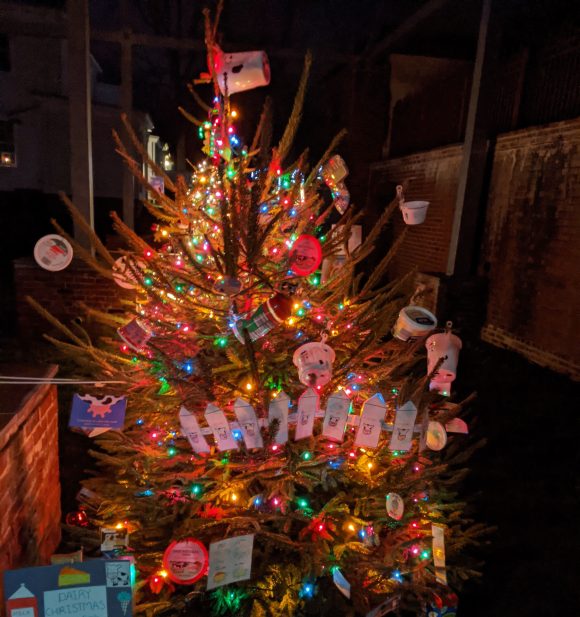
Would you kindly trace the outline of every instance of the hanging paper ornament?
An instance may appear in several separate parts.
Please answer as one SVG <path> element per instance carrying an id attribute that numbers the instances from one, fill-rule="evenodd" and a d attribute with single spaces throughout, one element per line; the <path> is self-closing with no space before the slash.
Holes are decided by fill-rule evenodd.
<path id="1" fill-rule="evenodd" d="M 420 337 L 424 336 L 433 330 L 437 324 L 437 318 L 429 311 L 421 306 L 409 305 L 400 311 L 396 322 L 393 328 L 393 336 L 402 341 L 413 341 Z"/>
<path id="2" fill-rule="evenodd" d="M 236 337 L 241 343 L 245 344 L 243 330 L 247 331 L 249 337 L 252 342 L 264 336 L 269 332 L 277 325 L 284 322 L 291 315 L 292 307 L 292 298 L 279 292 L 264 303 L 247 319 L 239 319 L 233 326 L 233 330 Z"/>
<path id="3" fill-rule="evenodd" d="M 429 208 L 429 202 L 425 201 L 416 201 L 406 202 L 404 198 L 402 186 L 398 185 L 396 189 L 397 191 L 397 196 L 399 200 L 399 206 L 401 210 L 404 222 L 408 225 L 417 225 L 423 223 L 426 217 L 428 206 Z"/>
<path id="4" fill-rule="evenodd" d="M 217 293 L 224 294 L 228 296 L 232 296 L 237 294 L 242 290 L 242 285 L 240 281 L 234 277 L 224 276 L 217 281 L 214 285 L 214 289 Z"/>
<path id="5" fill-rule="evenodd" d="M 432 378 L 433 382 L 450 384 L 456 377 L 457 365 L 459 352 L 462 347 L 462 343 L 461 339 L 451 333 L 452 322 L 446 322 L 446 332 L 432 335 L 428 338 L 425 344 L 428 355 L 428 373 L 429 375 L 442 357 L 443 361 Z"/>
<path id="6" fill-rule="evenodd" d="M 129 265 L 126 256 L 122 256 L 115 261 L 112 271 L 114 282 L 122 288 L 127 289 L 134 289 L 140 284 L 133 270 Z M 137 260 L 132 263 L 134 268 L 142 272 L 146 269 L 146 264 L 141 260 Z"/>
<path id="7" fill-rule="evenodd" d="M 137 319 L 134 319 L 124 326 L 118 328 L 117 332 L 120 337 L 128 346 L 137 351 L 140 351 L 147 343 L 153 334 L 144 323 Z"/>
<path id="8" fill-rule="evenodd" d="M 298 348 L 294 353 L 293 358 L 293 363 L 297 367 L 300 382 L 308 386 L 314 387 L 326 385 L 332 379 L 332 365 L 335 359 L 335 351 L 329 346 L 324 341 L 307 343 Z"/>
<path id="9" fill-rule="evenodd" d="M 332 189 L 344 180 L 348 176 L 349 172 L 348 168 L 344 160 L 340 155 L 336 154 L 329 159 L 322 167 L 321 172 L 321 176 L 328 187 Z"/>
<path id="10" fill-rule="evenodd" d="M 49 234 L 39 239 L 34 248 L 34 257 L 39 266 L 49 271 L 55 272 L 63 270 L 70 265 L 73 257 L 73 250 L 71 245 L 66 239 L 59 235 L 55 234 Z"/>
<path id="11" fill-rule="evenodd" d="M 207 571 L 209 560 L 208 552 L 203 544 L 193 538 L 189 537 L 179 541 L 173 541 L 166 550 L 163 557 L 163 566 L 170 580 L 181 585 L 191 585 L 205 575 Z"/>
<path id="12" fill-rule="evenodd" d="M 440 422 L 434 421 L 429 421 L 426 436 L 426 444 L 429 449 L 436 451 L 442 450 L 445 446 L 447 442 L 447 434 L 444 427 Z"/>
<path id="13" fill-rule="evenodd" d="M 289 267 L 294 273 L 300 276 L 307 276 L 315 272 L 322 260 L 322 249 L 319 240 L 312 235 L 302 234 L 297 239 L 292 246 L 289 255 Z"/>
<path id="14" fill-rule="evenodd" d="M 220 91 L 223 95 L 236 93 L 268 85 L 270 81 L 270 67 L 267 55 L 264 51 L 251 51 L 235 53 L 224 53 L 219 47 L 215 46 L 214 51 L 214 66 Z"/>
<path id="15" fill-rule="evenodd" d="M 391 492 L 386 495 L 386 510 L 388 515 L 395 520 L 401 520 L 404 512 L 404 501 L 397 493 Z"/>

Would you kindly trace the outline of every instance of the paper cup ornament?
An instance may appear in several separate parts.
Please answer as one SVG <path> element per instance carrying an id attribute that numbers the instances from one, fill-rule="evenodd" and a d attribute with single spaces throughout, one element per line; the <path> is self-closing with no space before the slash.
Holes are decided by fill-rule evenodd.
<path id="1" fill-rule="evenodd" d="M 65 269 L 71 263 L 73 256 L 73 250 L 71 244 L 64 238 L 56 234 L 49 234 L 39 239 L 34 248 L 34 257 L 39 266 L 47 270 L 55 272 Z"/>
<path id="2" fill-rule="evenodd" d="M 178 584 L 185 585 L 191 585 L 205 575 L 207 571 L 209 560 L 208 552 L 203 544 L 193 538 L 187 538 L 183 540 L 172 542 L 165 551 L 163 559 L 163 566 L 166 571 L 170 580 Z"/>
<path id="3" fill-rule="evenodd" d="M 146 264 L 140 260 L 132 262 L 132 268 L 128 264 L 126 256 L 122 256 L 116 260 L 112 270 L 113 278 L 116 284 L 125 289 L 135 289 L 139 283 L 134 271 L 137 270 L 142 272 L 146 269 Z"/>
<path id="4" fill-rule="evenodd" d="M 289 254 L 289 266 L 292 271 L 300 276 L 306 276 L 312 274 L 319 266 L 322 260 L 322 251 L 320 243 L 316 237 L 306 234 L 301 234 L 293 244 Z"/>
<path id="5" fill-rule="evenodd" d="M 450 384 L 456 377 L 457 366 L 459 353 L 462 347 L 461 339 L 451 333 L 450 329 L 451 325 L 448 321 L 446 332 L 432 335 L 426 341 L 428 368 L 428 375 L 432 372 L 440 359 L 444 358 L 442 363 L 432 378 L 432 382 Z"/>
<path id="6" fill-rule="evenodd" d="M 417 225 L 423 223 L 426 217 L 429 202 L 425 201 L 413 201 L 407 202 L 404 198 L 402 186 L 398 185 L 397 188 L 397 194 L 399 201 L 399 206 L 401 210 L 404 222 L 408 225 Z"/>
<path id="7" fill-rule="evenodd" d="M 304 344 L 295 351 L 293 357 L 293 363 L 297 368 L 300 382 L 310 387 L 322 386 L 326 384 L 331 380 L 332 374 L 332 364 L 335 359 L 335 354 L 334 350 L 323 342 L 314 342 Z"/>
<path id="8" fill-rule="evenodd" d="M 411 305 L 402 309 L 399 313 L 398 319 L 393 329 L 393 336 L 402 341 L 412 341 L 431 332 L 437 326 L 437 318 L 429 311 L 422 307 Z"/>
<path id="9" fill-rule="evenodd" d="M 145 324 L 137 319 L 133 319 L 132 321 L 118 329 L 117 332 L 120 337 L 128 346 L 137 351 L 140 351 L 147 343 L 151 337 L 152 333 Z"/>
<path id="10" fill-rule="evenodd" d="M 330 158 L 322 167 L 321 175 L 325 183 L 329 188 L 333 189 L 346 178 L 349 172 L 347 165 L 341 156 L 337 154 Z"/>
<path id="11" fill-rule="evenodd" d="M 428 424 L 426 436 L 426 444 L 428 448 L 434 451 L 438 451 L 443 449 L 447 442 L 447 434 L 444 427 L 440 422 L 434 421 L 430 421 Z"/>
<path id="12" fill-rule="evenodd" d="M 218 85 L 222 94 L 232 94 L 262 86 L 270 84 L 270 67 L 267 55 L 264 51 L 252 51 L 237 53 L 225 53 L 217 47 L 214 53 L 214 65 L 217 77 Z"/>
<path id="13" fill-rule="evenodd" d="M 402 498 L 396 493 L 388 493 L 386 497 L 386 506 L 387 514 L 395 520 L 401 520 L 404 512 L 404 502 Z"/>

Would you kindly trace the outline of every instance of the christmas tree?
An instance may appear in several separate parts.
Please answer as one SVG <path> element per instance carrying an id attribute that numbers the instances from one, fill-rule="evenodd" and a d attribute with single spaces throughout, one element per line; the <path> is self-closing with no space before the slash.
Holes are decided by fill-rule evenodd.
<path id="1" fill-rule="evenodd" d="M 424 615 L 429 605 L 437 612 L 460 582 L 475 574 L 464 550 L 483 530 L 467 519 L 456 492 L 470 451 L 464 435 L 451 436 L 445 449 L 445 426 L 451 430 L 462 407 L 428 386 L 443 359 L 426 371 L 424 340 L 401 342 L 390 333 L 412 291 L 412 275 L 388 282 L 385 272 L 401 238 L 385 251 L 379 243 L 380 232 L 399 208 L 395 198 L 363 241 L 355 206 L 349 207 L 345 163 L 335 152 L 340 134 L 317 163 L 309 167 L 306 154 L 288 161 L 301 115 L 311 61 L 308 56 L 290 119 L 275 148 L 267 103 L 249 146 L 237 133 L 229 95 L 236 87 L 223 64 L 225 56 L 215 43 L 216 26 L 206 15 L 206 39 L 214 98 L 207 110 L 203 121 L 184 111 L 198 127 L 205 159 L 192 167 L 191 181 L 173 181 L 151 160 L 127 125 L 130 141 L 156 176 L 163 179 L 165 192 L 149 181 L 118 137 L 119 152 L 150 195 L 144 205 L 156 220 L 154 241 L 144 241 L 113 214 L 114 224 L 126 247 L 119 260 L 91 233 L 95 255 L 73 242 L 78 255 L 131 292 L 124 316 L 86 311 L 109 331 L 97 342 L 46 315 L 68 338 L 52 342 L 79 361 L 78 373 L 107 384 L 79 400 L 90 401 L 116 402 L 127 396 L 124 430 L 109 430 L 94 438 L 98 474 L 86 480 L 81 493 L 92 525 L 68 528 L 72 540 L 98 556 L 104 527 L 120 530 L 108 554 L 133 556 L 136 565 L 135 604 L 141 613 L 238 615 L 363 614 L 386 602 L 376 615 L 400 609 Z M 69 201 L 74 219 L 90 232 Z M 372 271 L 367 271 L 370 256 L 379 254 Z"/>

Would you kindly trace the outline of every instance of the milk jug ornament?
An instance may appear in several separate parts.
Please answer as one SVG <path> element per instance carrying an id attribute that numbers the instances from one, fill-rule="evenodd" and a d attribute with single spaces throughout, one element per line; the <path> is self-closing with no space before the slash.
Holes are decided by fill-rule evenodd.
<path id="1" fill-rule="evenodd" d="M 426 341 L 428 367 L 427 368 L 428 375 L 432 373 L 438 363 L 442 358 L 442 362 L 435 373 L 432 377 L 432 383 L 439 383 L 450 384 L 456 377 L 459 352 L 462 347 L 462 343 L 461 339 L 452 333 L 452 322 L 448 321 L 446 324 L 445 332 L 432 335 Z"/>
<path id="2" fill-rule="evenodd" d="M 307 386 L 318 387 L 325 385 L 330 382 L 332 375 L 332 365 L 335 359 L 335 352 L 326 342 L 327 336 L 323 334 L 322 341 L 307 343 L 301 346 L 294 352 L 293 361 L 298 370 L 298 374 L 300 382 Z"/>

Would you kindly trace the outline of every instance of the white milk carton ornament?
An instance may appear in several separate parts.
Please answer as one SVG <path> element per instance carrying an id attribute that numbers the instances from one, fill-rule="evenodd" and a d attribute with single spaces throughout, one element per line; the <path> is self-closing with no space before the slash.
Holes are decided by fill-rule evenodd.
<path id="1" fill-rule="evenodd" d="M 304 344 L 295 351 L 293 357 L 293 363 L 297 368 L 300 382 L 307 386 L 314 387 L 326 385 L 332 379 L 332 365 L 335 359 L 335 353 L 333 349 L 324 342 L 325 336 L 321 342 L 313 342 Z"/>

